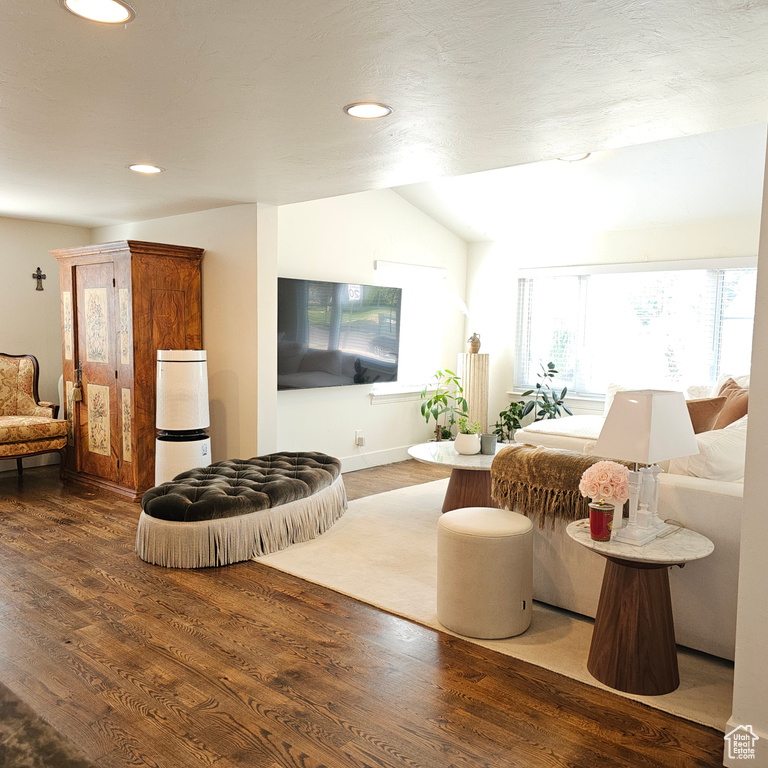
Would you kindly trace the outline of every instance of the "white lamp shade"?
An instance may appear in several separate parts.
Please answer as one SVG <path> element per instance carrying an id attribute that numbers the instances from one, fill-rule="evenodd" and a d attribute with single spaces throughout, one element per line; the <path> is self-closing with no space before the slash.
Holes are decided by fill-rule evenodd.
<path id="1" fill-rule="evenodd" d="M 157 398 L 156 427 L 161 430 L 174 431 L 200 430 L 210 426 L 209 412 L 206 350 L 157 350 Z"/>
<path id="2" fill-rule="evenodd" d="M 686 402 L 682 392 L 651 390 L 617 392 L 595 446 L 593 454 L 604 457 L 645 464 L 653 464 L 666 460 L 695 454 L 699 452 Z"/>

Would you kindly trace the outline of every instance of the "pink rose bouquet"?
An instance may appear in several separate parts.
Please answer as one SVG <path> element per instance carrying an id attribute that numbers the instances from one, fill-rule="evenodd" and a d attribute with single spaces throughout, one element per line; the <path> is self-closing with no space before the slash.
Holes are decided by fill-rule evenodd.
<path id="1" fill-rule="evenodd" d="M 579 484 L 579 490 L 583 496 L 588 497 L 594 502 L 620 504 L 624 504 L 629 497 L 628 472 L 627 467 L 612 461 L 600 461 L 593 465 L 584 472 Z"/>

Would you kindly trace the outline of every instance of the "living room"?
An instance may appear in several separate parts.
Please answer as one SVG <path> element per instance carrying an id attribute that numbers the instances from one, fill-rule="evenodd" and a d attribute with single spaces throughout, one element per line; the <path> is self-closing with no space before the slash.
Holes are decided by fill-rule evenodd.
<path id="1" fill-rule="evenodd" d="M 759 234 L 765 124 L 598 153 L 579 163 L 552 161 L 441 181 L 442 186 L 466 184 L 473 198 L 487 201 L 485 218 L 509 222 L 507 210 L 493 211 L 491 200 L 518 198 L 527 189 L 530 202 L 520 202 L 519 218 L 496 241 L 456 235 L 473 216 L 455 207 L 448 214 L 437 209 L 444 195 L 435 182 L 280 206 L 242 205 L 99 228 L 72 227 L 17 219 L 1 220 L 4 239 L 16 255 L 27 254 L 48 275 L 47 291 L 24 295 L 11 279 L 0 286 L 3 302 L 17 319 L 8 347 L 38 349 L 42 395 L 55 400 L 60 367 L 60 306 L 55 284 L 59 267 L 50 252 L 54 248 L 130 239 L 203 247 L 203 336 L 209 359 L 212 460 L 283 450 L 322 450 L 342 459 L 345 471 L 406 459 L 408 446 L 424 441 L 431 431 L 418 414 L 419 392 L 439 367 L 454 368 L 471 332 L 481 333 L 482 351 L 491 354 L 489 405 L 491 420 L 510 401 L 514 380 L 517 279 L 533 266 L 545 271 L 570 266 L 656 264 L 666 269 L 713 259 L 724 266 L 756 257 Z M 431 306 L 429 316 L 404 330 L 402 343 L 419 364 L 405 371 L 410 380 L 349 391 L 343 387 L 277 392 L 277 353 L 276 276 L 376 284 L 381 262 L 434 269 L 412 301 Z M 623 220 L 618 223 L 590 222 L 585 214 L 574 224 L 573 196 L 580 188 L 583 208 L 602 211 L 620 188 L 622 173 L 632 179 L 633 202 L 619 206 Z M 550 232 L 542 221 L 530 222 L 533 211 L 541 208 L 541 198 L 547 198 L 548 214 L 561 223 Z M 575 412 L 602 411 L 602 399 L 573 399 L 568 403 Z M 361 428 L 367 436 L 364 452 L 355 447 L 354 434 Z M 28 279 L 20 258 L 8 268 L 17 269 L 16 280 Z M 44 345 L 37 328 L 41 317 L 47 318 Z M 712 383 L 685 378 L 681 385 Z M 649 387 L 648 379 L 624 383 Z"/>
<path id="2" fill-rule="evenodd" d="M 58 267 L 49 250 L 129 238 L 205 248 L 202 266 L 204 347 L 208 350 L 213 460 L 257 455 L 276 450 L 320 450 L 344 459 L 346 471 L 406 459 L 408 446 L 427 440 L 431 430 L 418 415 L 418 393 L 367 387 L 353 395 L 346 388 L 278 393 L 276 387 L 276 277 L 295 277 L 377 283 L 377 263 L 405 263 L 441 272 L 422 294 L 435 313 L 431 327 L 418 329 L 419 344 L 430 348 L 432 368 L 453 366 L 470 333 L 477 331 L 492 359 L 490 398 L 492 416 L 508 402 L 514 379 L 515 301 L 519 268 L 756 257 L 758 253 L 765 137 L 764 117 L 733 115 L 672 130 L 667 122 L 660 129 L 628 131 L 623 142 L 613 136 L 615 124 L 588 145 L 594 155 L 583 163 L 560 163 L 555 157 L 582 148 L 573 136 L 527 149 L 509 160 L 484 159 L 462 173 L 513 164 L 530 174 L 536 160 L 559 165 L 558 173 L 588 174 L 589 163 L 635 150 L 639 157 L 655 143 L 673 142 L 683 134 L 733 131 L 739 146 L 760 147 L 747 164 L 749 176 L 741 175 L 750 206 L 738 212 L 686 211 L 672 221 L 652 219 L 639 224 L 593 224 L 592 229 L 574 226 L 573 198 L 551 201 L 547 221 L 528 221 L 525 207 L 520 204 L 517 231 L 496 237 L 461 237 L 424 203 L 424 195 L 411 187 L 445 174 L 423 169 L 410 155 L 398 158 L 413 167 L 386 185 L 361 173 L 356 192 L 343 187 L 320 194 L 317 178 L 289 202 L 236 203 L 240 200 L 278 200 L 240 190 L 225 202 L 207 190 L 173 208 L 155 196 L 150 179 L 133 179 L 117 186 L 138 201 L 128 217 L 70 210 L 58 216 L 33 204 L 23 208 L 23 195 L 3 209 L 0 228 L 5 253 L 0 298 L 5 318 L 0 347 L 10 353 L 35 353 L 41 366 L 40 397 L 57 402 L 61 359 L 61 324 Z M 760 401 L 755 397 L 745 498 L 756 510 L 746 517 L 742 580 L 745 585 L 733 722 L 752 722 L 759 732 L 768 720 L 759 696 L 761 675 L 760 622 L 765 620 L 749 584 L 759 585 L 763 571 L 758 547 L 765 535 L 756 516 L 761 490 L 756 472 L 766 451 Z M 766 336 L 758 299 L 755 349 Z M 35 291 L 31 275 L 39 265 L 46 277 L 43 291 Z M 354 445 L 356 429 L 367 435 L 364 450 Z M 576 411 L 597 407 L 587 399 L 576 405 Z M 761 375 L 762 360 L 754 360 L 751 374 Z M 1 463 L 0 471 L 13 472 L 13 464 Z M 561 122 L 552 133 L 566 134 Z M 721 203 L 735 196 L 723 193 Z"/>

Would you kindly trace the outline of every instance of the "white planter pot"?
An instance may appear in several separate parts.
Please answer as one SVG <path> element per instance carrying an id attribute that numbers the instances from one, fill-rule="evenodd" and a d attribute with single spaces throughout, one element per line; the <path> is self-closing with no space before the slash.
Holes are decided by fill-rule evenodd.
<path id="1" fill-rule="evenodd" d="M 456 435 L 454 446 L 457 453 L 465 455 L 471 455 L 480 453 L 481 443 L 479 434 L 466 434 L 460 433 Z"/>

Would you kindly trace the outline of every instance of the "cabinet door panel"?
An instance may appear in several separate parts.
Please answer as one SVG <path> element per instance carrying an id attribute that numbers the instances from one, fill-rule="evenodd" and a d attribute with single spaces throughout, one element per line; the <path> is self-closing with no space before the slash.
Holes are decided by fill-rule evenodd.
<path id="1" fill-rule="evenodd" d="M 118 336 L 116 327 L 115 296 L 113 281 L 114 270 L 111 262 L 88 265 L 78 265 L 75 271 L 77 314 L 77 361 L 81 368 L 82 401 L 78 405 L 79 433 L 77 443 L 79 470 L 112 481 L 117 481 L 117 465 L 119 438 L 117 426 L 118 406 L 116 380 L 116 357 L 118 350 Z"/>

